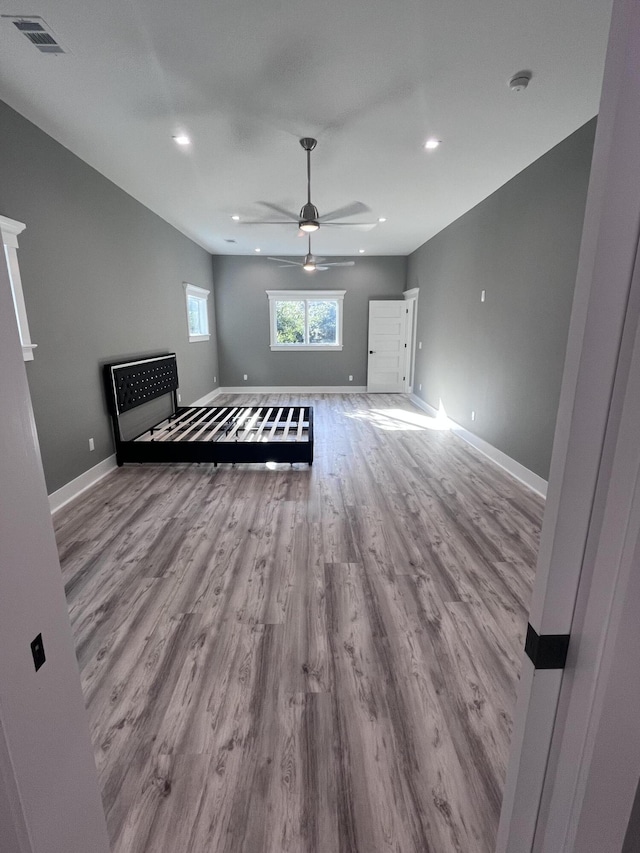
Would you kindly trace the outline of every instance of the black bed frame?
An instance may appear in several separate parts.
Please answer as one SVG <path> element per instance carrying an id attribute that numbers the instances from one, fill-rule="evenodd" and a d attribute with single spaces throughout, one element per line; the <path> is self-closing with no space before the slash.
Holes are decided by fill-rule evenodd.
<path id="1" fill-rule="evenodd" d="M 104 378 L 107 402 L 112 422 L 117 464 L 132 463 L 254 463 L 277 462 L 312 464 L 314 444 L 312 407 L 253 406 L 221 407 L 178 407 L 178 373 L 175 353 L 104 365 Z M 123 414 L 164 395 L 170 395 L 171 414 L 159 423 L 151 425 L 132 439 L 123 439 L 120 420 Z M 305 436 L 297 440 L 271 440 L 268 426 L 274 423 L 273 416 L 267 414 L 277 410 L 279 419 L 284 415 L 291 422 L 293 411 L 304 412 Z M 208 418 L 214 423 L 225 423 L 225 429 L 220 429 L 215 440 L 178 440 L 181 428 L 192 419 Z M 241 439 L 248 432 L 236 427 L 235 433 L 232 425 L 260 417 L 266 418 L 260 440 Z M 163 440 L 154 440 L 154 434 L 162 426 Z M 177 440 L 171 440 L 172 432 Z"/>

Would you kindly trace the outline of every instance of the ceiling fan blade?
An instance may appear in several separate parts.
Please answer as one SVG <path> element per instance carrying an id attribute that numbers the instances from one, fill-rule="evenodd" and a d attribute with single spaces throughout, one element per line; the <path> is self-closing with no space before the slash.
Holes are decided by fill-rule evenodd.
<path id="1" fill-rule="evenodd" d="M 363 231 L 370 231 L 379 224 L 375 222 L 357 223 L 335 222 L 322 222 L 320 227 L 347 227 Z"/>
<path id="2" fill-rule="evenodd" d="M 303 265 L 299 262 L 292 261 L 287 259 L 281 258 L 272 257 L 268 256 L 267 259 L 274 261 L 279 262 L 283 264 L 295 266 L 301 266 Z"/>
<path id="3" fill-rule="evenodd" d="M 259 201 L 258 204 L 266 207 L 282 215 L 295 222 L 298 222 L 299 218 L 299 214 L 288 210 L 281 207 L 275 204 L 263 201 Z"/>
<path id="4" fill-rule="evenodd" d="M 342 217 L 348 217 L 370 212 L 370 208 L 360 202 L 355 202 L 320 216 L 320 222 L 325 222 L 331 219 L 338 219 Z"/>
<path id="5" fill-rule="evenodd" d="M 354 266 L 356 262 L 352 261 L 348 261 L 346 262 L 334 262 L 326 264 L 323 266 L 330 267 L 347 267 Z"/>
<path id="6" fill-rule="evenodd" d="M 289 220 L 284 221 L 268 220 L 257 220 L 253 221 L 242 221 L 238 224 L 245 225 L 286 225 L 288 226 L 292 224 Z"/>

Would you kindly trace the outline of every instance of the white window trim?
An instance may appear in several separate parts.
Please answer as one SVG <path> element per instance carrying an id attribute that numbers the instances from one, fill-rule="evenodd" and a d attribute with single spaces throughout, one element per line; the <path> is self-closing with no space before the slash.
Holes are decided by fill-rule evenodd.
<path id="1" fill-rule="evenodd" d="M 206 341 L 210 340 L 209 318 L 208 299 L 210 295 L 210 291 L 187 282 L 183 282 L 183 286 L 185 291 L 185 307 L 189 343 L 193 342 Z M 207 334 L 197 335 L 190 334 L 188 307 L 188 298 L 190 295 L 199 299 L 204 299 L 207 307 L 207 328 L 209 331 Z"/>
<path id="2" fill-rule="evenodd" d="M 18 243 L 18 235 L 22 233 L 27 226 L 24 224 L 0 215 L 0 230 L 8 271 L 23 354 L 23 360 L 29 361 L 34 359 L 33 351 L 37 345 L 32 343 L 29 328 L 17 255 Z"/>
<path id="3" fill-rule="evenodd" d="M 270 349 L 274 351 L 287 351 L 291 352 L 310 351 L 343 351 L 343 305 L 345 290 L 266 290 L 269 302 Z M 285 344 L 277 343 L 276 328 L 276 302 L 281 301 L 302 301 L 304 300 L 330 300 L 339 302 L 336 335 L 338 341 L 334 344 Z"/>

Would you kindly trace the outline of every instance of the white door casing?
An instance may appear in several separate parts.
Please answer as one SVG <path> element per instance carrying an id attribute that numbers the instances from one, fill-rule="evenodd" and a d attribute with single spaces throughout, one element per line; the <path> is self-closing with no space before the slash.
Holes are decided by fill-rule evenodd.
<path id="1" fill-rule="evenodd" d="M 404 300 L 371 300 L 369 305 L 367 393 L 401 393 L 405 391 L 406 373 L 406 329 L 407 307 Z"/>
<path id="2" fill-rule="evenodd" d="M 589 609 L 591 586 L 606 529 L 607 504 L 629 370 L 629 354 L 624 351 L 623 331 L 640 299 L 632 280 L 640 226 L 640 90 L 637 85 L 640 51 L 640 7 L 635 0 L 614 0 L 613 14 L 566 357 L 530 622 L 539 635 L 571 635 L 567 669 L 536 669 L 526 657 L 518 693 L 511 752 L 496 850 L 500 853 L 591 853 L 617 853 L 619 847 L 588 841 L 588 792 L 597 782 L 588 752 L 595 748 L 593 722 L 601 719 L 597 706 L 600 669 L 615 609 L 602 603 L 616 600 L 615 582 L 622 574 L 620 536 L 613 552 L 618 563 L 609 563 L 606 574 L 608 590 L 600 603 L 601 622 L 596 636 L 582 633 L 574 616 Z M 630 804 L 622 773 L 614 782 L 621 808 Z M 579 678 L 584 680 L 581 704 L 570 699 Z M 615 829 L 608 820 L 602 820 L 601 833 Z M 629 513 L 629 505 L 617 504 L 616 512 Z M 637 461 L 629 458 L 625 464 L 631 468 Z"/>
<path id="3" fill-rule="evenodd" d="M 557 758 L 547 783 L 549 798 L 545 821 L 536 838 L 536 849 L 547 852 L 580 850 L 617 851 L 621 849 L 640 773 L 640 740 L 637 735 L 640 716 L 640 680 L 637 675 L 640 646 L 640 425 L 640 312 L 637 297 L 628 313 L 612 405 L 612 425 L 605 444 L 605 457 L 611 457 L 610 475 L 598 485 L 604 506 L 594 542 L 589 540 L 572 629 L 577 641 L 571 670 L 562 684 L 560 726 L 556 724 Z M 638 257 L 632 288 L 640 298 L 640 261 Z"/>
<path id="4" fill-rule="evenodd" d="M 405 393 L 412 393 L 413 389 L 415 369 L 416 336 L 417 328 L 417 309 L 418 305 L 419 287 L 403 292 L 407 309 L 406 342 Z"/>

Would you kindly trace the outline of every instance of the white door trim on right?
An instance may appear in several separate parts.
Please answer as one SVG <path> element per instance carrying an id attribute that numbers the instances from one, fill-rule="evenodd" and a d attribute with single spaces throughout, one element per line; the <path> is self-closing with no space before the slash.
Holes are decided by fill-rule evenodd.
<path id="1" fill-rule="evenodd" d="M 628 366 L 621 357 L 623 330 L 640 295 L 637 282 L 632 283 L 640 226 L 640 90 L 637 84 L 640 52 L 640 4 L 635 0 L 614 0 L 613 14 L 569 335 L 534 592 L 529 622 L 539 635 L 572 634 L 579 584 L 588 591 L 603 520 L 624 402 L 614 396 L 614 385 L 626 387 Z M 538 670 L 526 659 L 519 689 L 510 759 L 496 850 L 500 853 L 591 853 L 590 847 L 573 847 L 566 825 L 554 818 L 576 799 L 579 779 L 567 777 L 562 797 L 557 786 L 567 770 L 561 747 L 564 733 L 573 727 L 568 701 L 558 702 L 580 657 L 581 636 L 572 635 L 567 670 Z M 582 723 L 596 709 L 591 705 L 582 709 Z M 594 670 L 589 675 L 595 684 L 599 674 Z M 614 577 L 619 567 L 609 567 Z"/>
<path id="2" fill-rule="evenodd" d="M 596 541 L 589 541 L 572 629 L 577 639 L 570 670 L 562 685 L 560 726 L 556 725 L 558 744 L 553 766 L 554 773 L 547 783 L 545 821 L 535 845 L 545 853 L 578 850 L 612 851 L 621 849 L 640 774 L 640 740 L 636 734 L 640 715 L 640 679 L 636 676 L 640 654 L 640 558 L 640 313 L 637 299 L 629 311 L 612 405 L 613 435 L 607 435 L 605 455 L 613 457 L 609 476 L 599 487 L 604 505 L 601 522 L 596 527 Z M 640 251 L 632 288 L 637 297 L 640 292 Z"/>
<path id="3" fill-rule="evenodd" d="M 419 288 L 414 288 L 403 292 L 403 296 L 406 303 L 408 311 L 405 332 L 406 363 L 405 374 L 405 393 L 412 393 L 415 373 L 415 363 L 417 320 L 418 299 L 419 295 Z"/>

